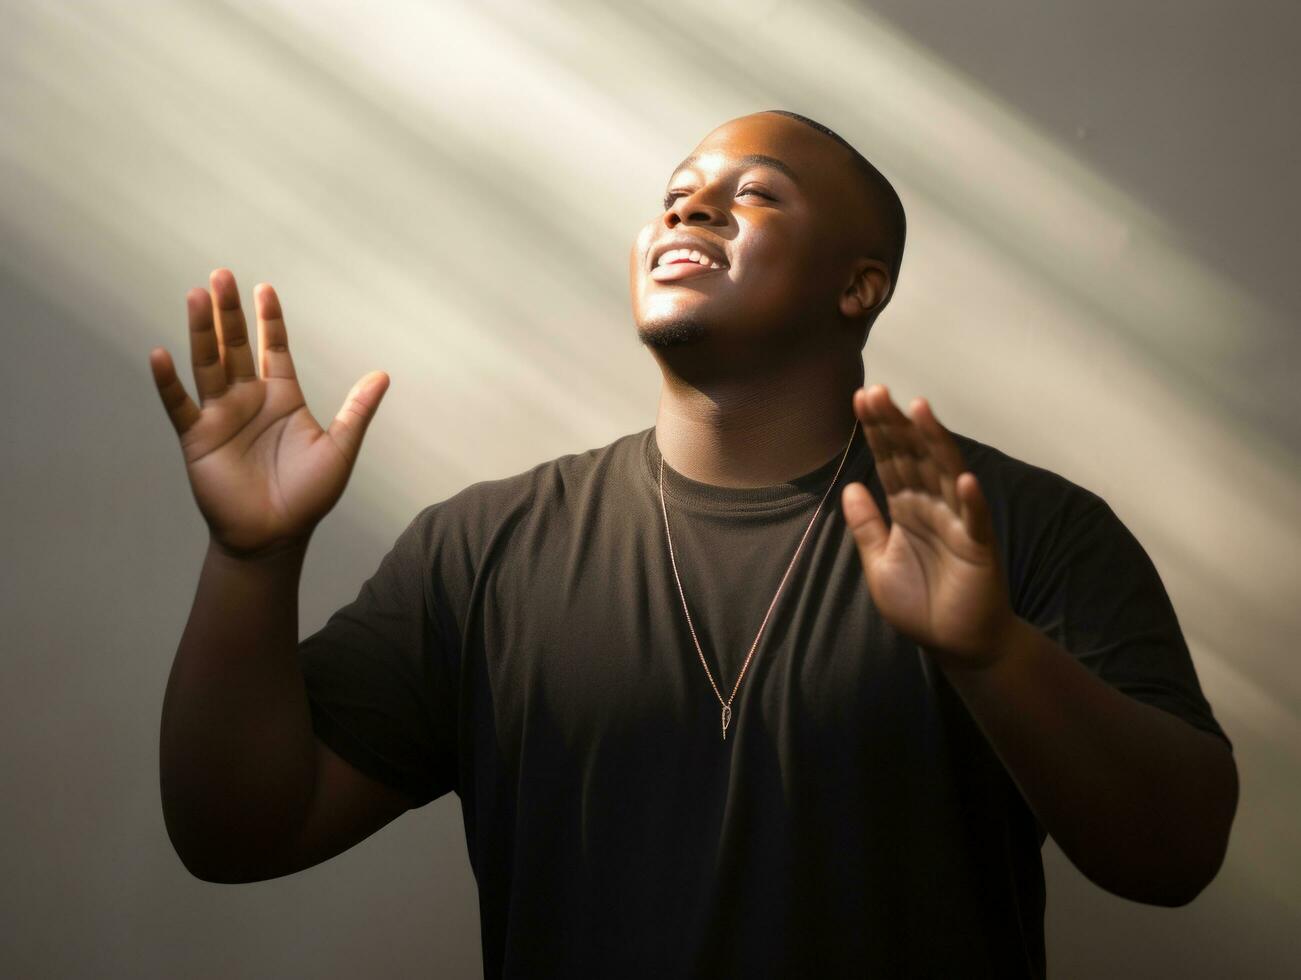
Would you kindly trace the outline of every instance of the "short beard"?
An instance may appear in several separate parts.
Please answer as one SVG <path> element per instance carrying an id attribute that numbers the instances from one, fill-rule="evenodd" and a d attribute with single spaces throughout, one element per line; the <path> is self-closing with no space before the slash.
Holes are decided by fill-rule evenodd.
<path id="1" fill-rule="evenodd" d="M 664 321 L 660 321 L 651 326 L 638 329 L 638 337 L 644 345 L 658 349 L 669 349 L 694 344 L 704 339 L 707 334 L 706 326 L 699 320 L 693 317 L 682 317 Z"/>

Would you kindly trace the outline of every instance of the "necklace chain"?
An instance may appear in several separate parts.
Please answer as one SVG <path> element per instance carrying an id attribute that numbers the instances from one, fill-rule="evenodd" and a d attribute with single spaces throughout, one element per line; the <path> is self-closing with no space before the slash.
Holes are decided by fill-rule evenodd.
<path id="1" fill-rule="evenodd" d="M 675 560 L 663 490 L 664 458 L 660 453 L 659 491 L 671 563 L 692 639 L 710 683 L 722 706 L 721 716 L 722 738 L 726 740 L 726 733 L 732 718 L 732 703 L 771 614 L 815 522 L 832 489 L 838 480 L 853 443 L 853 439 L 859 423 L 856 417 L 850 438 L 836 473 L 819 503 L 799 543 L 764 617 L 729 697 L 724 701 L 705 659 L 692 621 Z"/>

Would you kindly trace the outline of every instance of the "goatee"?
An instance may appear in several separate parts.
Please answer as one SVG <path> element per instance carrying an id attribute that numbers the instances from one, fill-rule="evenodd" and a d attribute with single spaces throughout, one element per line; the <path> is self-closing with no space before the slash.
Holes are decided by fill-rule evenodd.
<path id="1" fill-rule="evenodd" d="M 660 349 L 666 349 L 688 345 L 699 341 L 705 337 L 707 331 L 704 324 L 695 318 L 685 317 L 669 320 L 659 321 L 650 326 L 638 328 L 638 337 L 643 344 L 649 347 Z"/>

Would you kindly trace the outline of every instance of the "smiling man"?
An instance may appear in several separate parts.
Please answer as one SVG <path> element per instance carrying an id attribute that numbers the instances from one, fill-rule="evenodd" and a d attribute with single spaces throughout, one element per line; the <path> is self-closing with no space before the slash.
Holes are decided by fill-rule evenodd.
<path id="1" fill-rule="evenodd" d="M 235 282 L 224 268 L 187 297 L 200 410 L 186 395 L 164 350 L 150 354 L 156 382 L 177 432 L 212 543 L 165 697 L 162 737 L 163 810 L 177 851 L 194 874 L 212 881 L 256 881 L 304 869 L 346 849 L 409 809 L 457 792 L 478 889 L 487 977 L 1044 977 L 1042 843 L 1048 833 L 1097 885 L 1133 900 L 1170 906 L 1188 903 L 1218 872 L 1237 802 L 1232 748 L 1201 692 L 1178 622 L 1151 560 L 1102 499 L 1063 478 L 942 427 L 923 398 L 901 411 L 880 384 L 864 389 L 862 346 L 899 280 L 904 214 L 889 183 L 837 135 L 794 113 L 761 112 L 720 125 L 671 173 L 663 209 L 638 234 L 629 259 L 633 318 L 664 379 L 655 426 L 508 478 L 477 483 L 418 512 L 353 601 L 297 646 L 296 593 L 309 535 L 339 497 L 389 378 L 366 376 L 324 432 L 302 404 L 276 292 L 256 288 L 262 374 L 255 373 Z"/>

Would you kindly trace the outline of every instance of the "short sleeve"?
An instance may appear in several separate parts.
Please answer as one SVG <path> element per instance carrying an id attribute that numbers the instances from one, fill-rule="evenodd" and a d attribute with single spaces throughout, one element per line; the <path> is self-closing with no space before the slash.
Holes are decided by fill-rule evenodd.
<path id="1" fill-rule="evenodd" d="M 450 712 L 453 700 L 445 639 L 436 611 L 432 609 L 431 507 L 414 517 L 352 601 L 332 614 L 321 629 L 298 644 L 299 661 L 305 680 L 315 736 L 356 768 L 405 794 L 417 808 L 455 788 L 455 728 Z"/>
<path id="2" fill-rule="evenodd" d="M 1158 707 L 1223 740 L 1231 750 L 1233 745 L 1218 723 L 1202 691 L 1176 614 L 1155 566 L 1141 545 L 1104 500 L 1075 486 L 1050 526 L 1039 535 L 1039 546 L 1015 598 L 1018 615 L 1039 627 L 1101 679 L 1137 700 Z"/>

